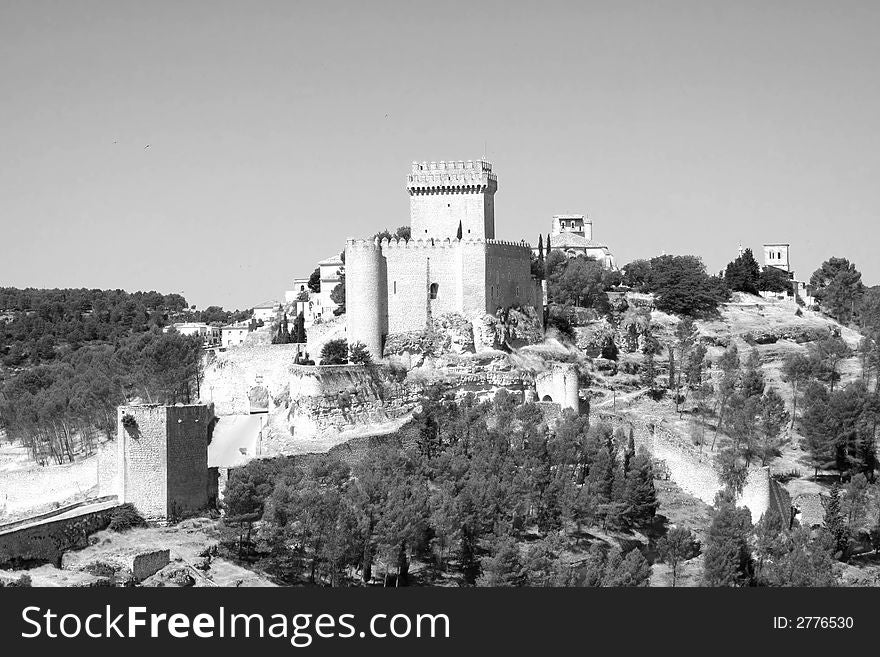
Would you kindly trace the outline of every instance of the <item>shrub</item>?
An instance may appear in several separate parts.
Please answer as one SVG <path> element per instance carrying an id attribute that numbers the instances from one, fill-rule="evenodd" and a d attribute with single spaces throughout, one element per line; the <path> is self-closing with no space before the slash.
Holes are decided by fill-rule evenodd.
<path id="1" fill-rule="evenodd" d="M 133 504 L 129 503 L 125 503 L 113 510 L 108 528 L 112 531 L 117 532 L 124 532 L 136 527 L 144 527 L 147 525 L 146 520 L 142 517 Z"/>
<path id="2" fill-rule="evenodd" d="M 129 433 L 134 433 L 137 429 L 138 425 L 136 420 L 131 414 L 125 413 L 122 418 L 122 424 L 124 429 Z"/>
<path id="3" fill-rule="evenodd" d="M 350 346 L 349 361 L 354 364 L 368 365 L 373 363 L 372 357 L 365 344 L 361 342 L 355 342 Z"/>
<path id="4" fill-rule="evenodd" d="M 11 580 L 4 580 L 0 579 L 0 588 L 27 588 L 32 587 L 32 581 L 30 576 L 26 573 L 21 575 L 17 579 Z"/>
<path id="5" fill-rule="evenodd" d="M 348 345 L 346 339 L 342 338 L 338 338 L 327 342 L 323 347 L 321 353 L 321 364 L 327 365 L 330 364 L 344 364 L 348 362 Z"/>

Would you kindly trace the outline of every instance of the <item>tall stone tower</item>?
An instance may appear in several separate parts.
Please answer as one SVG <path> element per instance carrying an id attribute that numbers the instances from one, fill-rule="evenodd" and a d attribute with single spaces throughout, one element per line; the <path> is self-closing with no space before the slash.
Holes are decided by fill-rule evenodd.
<path id="1" fill-rule="evenodd" d="M 459 161 L 413 162 L 412 170 L 407 179 L 407 188 L 410 194 L 411 235 L 413 239 L 456 239 L 460 222 L 463 239 L 495 239 L 494 206 L 494 195 L 497 189 L 497 179 L 489 162 L 482 160 Z"/>
<path id="2" fill-rule="evenodd" d="M 213 433 L 214 405 L 165 406 L 161 405 L 127 405 L 118 407 L 118 423 L 117 438 L 102 447 L 98 460 L 99 489 L 102 495 L 116 495 L 120 502 L 132 502 L 147 519 L 179 518 L 206 509 L 212 496 L 216 498 L 216 472 L 209 472 L 207 461 L 207 449 Z"/>

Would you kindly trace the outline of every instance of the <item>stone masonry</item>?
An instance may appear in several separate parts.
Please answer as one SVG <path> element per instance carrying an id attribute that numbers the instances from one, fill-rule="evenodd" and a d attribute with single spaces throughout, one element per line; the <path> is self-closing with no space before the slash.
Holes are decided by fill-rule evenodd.
<path id="1" fill-rule="evenodd" d="M 117 438 L 104 446 L 99 454 L 99 488 L 102 495 L 116 495 L 120 503 L 130 502 L 147 518 L 160 520 L 180 518 L 207 508 L 215 483 L 210 481 L 211 476 L 207 464 L 207 449 L 213 428 L 214 412 L 212 405 L 130 405 L 119 407 Z M 127 415 L 132 421 L 123 421 Z"/>

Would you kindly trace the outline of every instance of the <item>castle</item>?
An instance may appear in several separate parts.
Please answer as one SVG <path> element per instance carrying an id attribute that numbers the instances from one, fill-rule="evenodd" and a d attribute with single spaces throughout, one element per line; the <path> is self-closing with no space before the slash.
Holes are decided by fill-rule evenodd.
<path id="1" fill-rule="evenodd" d="M 487 314 L 496 316 L 513 307 L 541 309 L 544 303 L 540 285 L 531 275 L 531 246 L 524 242 L 504 242 L 495 239 L 494 197 L 497 187 L 497 178 L 486 160 L 413 162 L 406 184 L 410 199 L 411 240 L 368 240 L 348 239 L 345 250 L 347 335 L 349 343 L 363 342 L 374 358 L 382 358 L 385 341 L 391 336 L 422 331 L 430 327 L 433 318 L 452 312 L 474 321 Z"/>

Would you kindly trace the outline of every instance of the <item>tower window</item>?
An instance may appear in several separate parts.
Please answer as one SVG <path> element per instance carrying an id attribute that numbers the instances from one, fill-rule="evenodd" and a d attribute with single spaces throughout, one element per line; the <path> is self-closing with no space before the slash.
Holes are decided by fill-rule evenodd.
<path id="1" fill-rule="evenodd" d="M 433 300 L 437 298 L 438 288 L 439 290 L 439 285 L 436 283 L 432 283 L 429 288 L 429 298 Z"/>
<path id="2" fill-rule="evenodd" d="M 396 281 L 393 281 L 393 293 L 396 294 Z"/>

